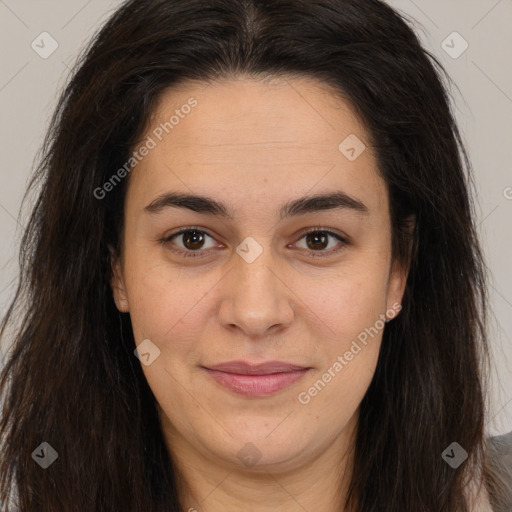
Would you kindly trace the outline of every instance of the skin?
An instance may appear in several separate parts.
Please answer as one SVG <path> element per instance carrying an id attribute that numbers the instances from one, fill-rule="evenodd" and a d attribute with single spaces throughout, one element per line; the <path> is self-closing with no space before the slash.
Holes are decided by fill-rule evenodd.
<path id="1" fill-rule="evenodd" d="M 136 344 L 148 338 L 161 352 L 151 364 L 141 366 L 159 405 L 164 438 L 183 479 L 179 481 L 184 509 L 201 511 L 339 511 L 352 467 L 352 452 L 359 405 L 375 372 L 382 334 L 382 328 L 306 405 L 298 400 L 299 393 L 306 391 L 350 348 L 353 341 L 401 301 L 408 271 L 391 260 L 391 229 L 387 189 L 377 170 L 376 158 L 369 146 L 352 162 L 337 147 L 351 133 L 364 142 L 370 140 L 350 105 L 314 79 L 294 78 L 266 80 L 242 77 L 211 83 L 192 83 L 162 95 L 144 137 L 193 97 L 198 103 L 131 172 L 125 205 L 125 220 L 121 255 L 113 259 L 114 277 L 111 284 L 118 309 L 131 315 Z M 280 360 L 312 367 L 299 381 L 273 395 L 261 398 L 245 397 L 219 386 L 201 367 L 239 359 L 255 362 Z M 363 202 L 369 211 L 364 215 L 348 208 L 319 211 L 279 220 L 278 211 L 282 204 L 302 196 L 341 191 Z M 234 214 L 233 220 L 171 206 L 155 214 L 143 209 L 160 195 L 170 191 L 207 195 L 227 205 Z M 204 229 L 203 257 L 187 258 L 170 250 L 195 251 L 182 234 L 164 243 L 159 240 L 189 225 Z M 235 250 L 248 237 L 254 237 L 263 252 L 249 264 Z M 330 236 L 324 245 L 302 232 L 319 226 L 348 238 L 347 245 Z M 237 455 L 251 442 L 262 456 L 255 465 L 246 465 Z M 313 257 L 309 252 L 328 253 L 331 248 L 341 249 L 323 257 Z"/>

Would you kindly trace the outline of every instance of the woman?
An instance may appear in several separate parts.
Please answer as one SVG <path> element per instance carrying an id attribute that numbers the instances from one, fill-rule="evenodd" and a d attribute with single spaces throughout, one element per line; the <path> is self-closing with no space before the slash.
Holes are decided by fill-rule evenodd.
<path id="1" fill-rule="evenodd" d="M 412 30 L 394 10 L 378 0 L 260 1 L 131 0 L 121 6 L 92 41 L 61 98 L 45 143 L 45 155 L 31 186 L 43 185 L 21 247 L 21 286 L 3 324 L 3 335 L 22 299 L 29 302 L 0 382 L 5 401 L 1 425 L 3 455 L 1 471 L 3 510 L 35 511 L 210 511 L 214 510 L 487 511 L 505 500 L 498 473 L 486 459 L 484 397 L 487 355 L 485 274 L 470 201 L 470 169 L 435 58 L 422 49 Z"/>

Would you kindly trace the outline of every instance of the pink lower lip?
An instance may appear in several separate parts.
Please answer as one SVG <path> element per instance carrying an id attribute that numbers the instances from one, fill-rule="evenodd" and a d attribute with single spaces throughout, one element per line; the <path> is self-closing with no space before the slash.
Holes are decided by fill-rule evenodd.
<path id="1" fill-rule="evenodd" d="M 263 375 L 246 375 L 230 373 L 206 368 L 207 372 L 219 383 L 225 387 L 237 393 L 247 396 L 257 397 L 270 395 L 287 387 L 301 378 L 310 369 L 306 368 L 300 370 Z"/>

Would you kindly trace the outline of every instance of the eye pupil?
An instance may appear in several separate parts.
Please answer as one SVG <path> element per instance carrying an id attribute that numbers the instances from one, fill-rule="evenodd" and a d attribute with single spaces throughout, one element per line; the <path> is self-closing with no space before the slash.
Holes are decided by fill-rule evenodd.
<path id="1" fill-rule="evenodd" d="M 307 235 L 306 240 L 307 238 L 307 244 L 310 249 L 324 249 L 328 244 L 328 239 L 327 235 L 323 232 L 314 232 L 316 233 L 311 233 Z M 311 239 L 312 239 L 316 240 L 314 242 L 310 243 Z M 319 246 L 314 244 L 320 244 L 321 246 L 320 248 Z"/>
<path id="2" fill-rule="evenodd" d="M 183 243 L 187 248 L 192 250 L 201 248 L 201 247 L 204 242 L 204 237 L 202 233 L 196 230 L 190 230 L 182 233 L 183 237 Z M 190 244 L 191 246 L 187 245 Z"/>

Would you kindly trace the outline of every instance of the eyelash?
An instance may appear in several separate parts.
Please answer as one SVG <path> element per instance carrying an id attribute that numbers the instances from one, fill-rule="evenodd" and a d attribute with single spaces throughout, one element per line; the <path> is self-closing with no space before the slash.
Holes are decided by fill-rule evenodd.
<path id="1" fill-rule="evenodd" d="M 320 226 L 317 226 L 301 234 L 299 240 L 305 237 L 306 235 L 314 233 L 323 233 L 333 237 L 342 243 L 341 247 L 328 250 L 329 251 L 318 251 L 306 250 L 312 257 L 317 258 L 327 257 L 340 251 L 350 242 L 340 235 Z M 200 233 L 205 234 L 211 238 L 214 238 L 205 231 L 195 226 L 189 226 L 183 228 L 172 234 L 159 240 L 162 244 L 166 244 L 176 237 L 184 233 L 192 231 L 196 231 Z M 206 253 L 210 250 L 199 250 L 195 251 L 170 248 L 171 251 L 179 254 L 185 257 L 204 257 L 204 253 Z"/>

